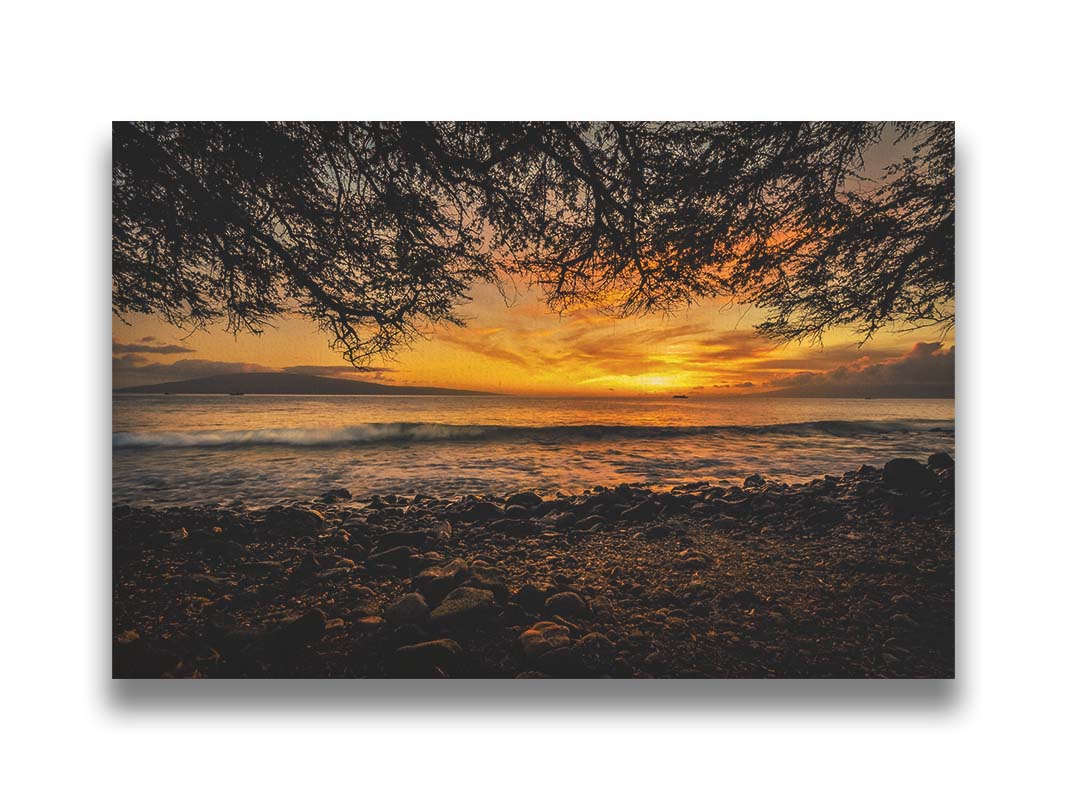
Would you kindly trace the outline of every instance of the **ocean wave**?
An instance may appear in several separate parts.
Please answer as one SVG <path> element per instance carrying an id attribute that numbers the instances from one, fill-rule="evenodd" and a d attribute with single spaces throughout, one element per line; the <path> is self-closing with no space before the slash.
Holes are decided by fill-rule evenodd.
<path id="1" fill-rule="evenodd" d="M 853 437 L 886 434 L 933 433 L 953 434 L 952 424 L 941 420 L 914 419 L 886 421 L 820 421 L 751 426 L 732 425 L 700 426 L 596 425 L 517 426 L 497 425 L 453 425 L 433 423 L 370 423 L 338 428 L 271 428 L 244 430 L 204 430 L 121 432 L 113 434 L 113 449 L 144 448 L 236 448 L 258 446 L 332 447 L 415 442 L 484 442 L 528 440 L 543 443 L 556 443 L 607 440 L 628 440 L 730 435 L 737 436 L 822 436 Z"/>

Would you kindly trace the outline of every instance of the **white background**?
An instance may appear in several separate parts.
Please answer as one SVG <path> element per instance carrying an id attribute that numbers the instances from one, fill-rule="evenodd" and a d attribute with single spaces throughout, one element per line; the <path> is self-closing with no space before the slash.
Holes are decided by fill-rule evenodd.
<path id="1" fill-rule="evenodd" d="M 657 797 L 919 797 L 979 792 L 1032 798 L 1063 790 L 1054 762 L 1062 757 L 1064 646 L 1064 259 L 1063 28 L 1050 3 L 993 4 L 918 2 L 649 3 L 450 3 L 192 2 L 152 3 L 9 4 L 3 30 L 2 312 L 5 384 L 2 545 L 4 784 L 7 796 L 234 797 L 354 796 Z M 954 682 L 406 683 L 186 683 L 133 689 L 109 681 L 109 143 L 111 119 L 442 118 L 954 119 L 958 121 L 959 424 L 958 679 Z"/>

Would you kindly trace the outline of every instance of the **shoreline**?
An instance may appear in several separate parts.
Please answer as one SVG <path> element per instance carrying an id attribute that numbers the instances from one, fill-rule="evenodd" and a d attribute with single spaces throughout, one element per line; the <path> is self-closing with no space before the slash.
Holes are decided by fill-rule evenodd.
<path id="1" fill-rule="evenodd" d="M 954 673 L 954 464 L 941 453 L 924 465 L 907 458 L 790 486 L 750 475 L 741 486 L 691 482 L 663 492 L 625 484 L 549 500 L 531 492 L 450 499 L 388 495 L 356 504 L 345 489 L 329 490 L 316 501 L 255 510 L 218 507 L 113 507 L 113 676 L 121 677 L 952 677 Z"/>

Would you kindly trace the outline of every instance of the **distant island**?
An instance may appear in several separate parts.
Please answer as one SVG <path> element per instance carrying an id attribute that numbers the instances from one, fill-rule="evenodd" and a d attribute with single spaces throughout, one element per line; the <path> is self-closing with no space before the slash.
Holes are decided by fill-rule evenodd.
<path id="1" fill-rule="evenodd" d="M 133 394 L 249 394 L 284 395 L 292 394 L 315 395 L 410 395 L 433 396 L 491 396 L 495 393 L 422 386 L 395 386 L 363 381 L 279 372 L 254 372 L 250 373 L 234 373 L 200 378 L 115 389 L 114 393 Z"/>

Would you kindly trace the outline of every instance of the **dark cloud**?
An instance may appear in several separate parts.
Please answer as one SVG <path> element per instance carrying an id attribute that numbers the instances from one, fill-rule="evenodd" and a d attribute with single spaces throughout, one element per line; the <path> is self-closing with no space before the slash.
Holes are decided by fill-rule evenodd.
<path id="1" fill-rule="evenodd" d="M 165 345 L 156 345 L 145 342 L 156 341 L 154 337 L 145 337 L 140 340 L 140 343 L 123 343 L 113 340 L 112 349 L 114 353 L 137 353 L 170 354 L 191 353 L 196 351 L 194 349 L 178 345 L 169 344 Z"/>
<path id="2" fill-rule="evenodd" d="M 116 388 L 181 380 L 240 372 L 267 372 L 276 371 L 271 368 L 254 363 L 214 361 L 203 359 L 181 359 L 171 364 L 164 364 L 157 362 L 150 362 L 143 356 L 137 355 L 113 356 L 113 384 Z"/>
<path id="3" fill-rule="evenodd" d="M 121 356 L 113 356 L 113 370 L 118 369 L 131 368 L 149 361 L 146 356 L 138 354 L 129 354 Z"/>
<path id="4" fill-rule="evenodd" d="M 803 371 L 769 381 L 767 387 L 778 390 L 775 394 L 790 396 L 828 396 L 853 397 L 876 396 L 915 397 L 954 397 L 954 346 L 946 347 L 936 342 L 921 342 L 915 344 L 909 351 L 898 357 L 875 363 L 865 356 L 851 364 L 823 372 Z"/>
<path id="5" fill-rule="evenodd" d="M 691 357 L 693 364 L 705 364 L 744 359 L 757 358 L 775 350 L 775 344 L 749 330 L 719 331 L 698 341 L 699 348 Z"/>

